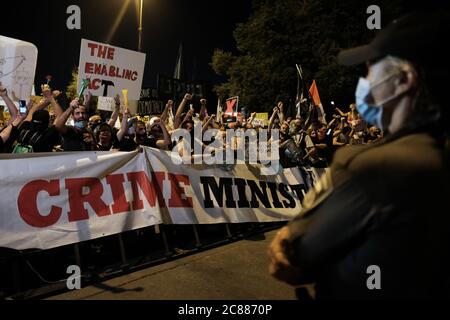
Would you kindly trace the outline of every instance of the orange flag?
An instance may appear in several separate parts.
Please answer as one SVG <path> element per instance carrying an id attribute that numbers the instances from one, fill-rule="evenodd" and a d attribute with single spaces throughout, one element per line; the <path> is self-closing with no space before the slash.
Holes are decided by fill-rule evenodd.
<path id="1" fill-rule="evenodd" d="M 318 89 L 315 80 L 313 80 L 313 82 L 309 91 L 310 93 L 310 95 L 314 103 L 314 105 L 319 106 L 321 105 L 321 102 Z"/>

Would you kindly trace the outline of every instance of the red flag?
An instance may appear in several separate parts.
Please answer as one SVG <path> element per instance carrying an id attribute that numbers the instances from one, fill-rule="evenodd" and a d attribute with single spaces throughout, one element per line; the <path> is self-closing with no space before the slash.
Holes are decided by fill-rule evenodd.
<path id="1" fill-rule="evenodd" d="M 314 103 L 314 105 L 319 106 L 321 105 L 321 102 L 318 89 L 316 83 L 316 81 L 314 80 L 311 87 L 309 91 L 310 93 L 310 95 Z"/>

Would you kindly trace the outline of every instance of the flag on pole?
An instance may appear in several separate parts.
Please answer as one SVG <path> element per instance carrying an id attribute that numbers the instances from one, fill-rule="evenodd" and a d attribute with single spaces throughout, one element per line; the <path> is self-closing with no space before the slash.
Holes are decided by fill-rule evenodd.
<path id="1" fill-rule="evenodd" d="M 303 71 L 301 66 L 297 64 L 296 63 L 296 67 L 298 74 L 298 79 L 297 94 L 295 103 L 296 111 L 297 111 L 296 116 L 299 117 L 306 117 L 306 112 L 307 114 L 310 102 L 310 99 L 306 85 L 303 78 Z M 301 106 L 305 106 L 303 109 Z M 306 97 L 305 95 L 306 92 Z"/>
<path id="2" fill-rule="evenodd" d="M 217 110 L 216 115 L 216 121 L 218 120 L 220 123 L 221 125 L 223 122 L 223 118 L 222 120 L 223 115 L 223 111 L 221 103 L 220 98 L 218 98 Z"/>
<path id="3" fill-rule="evenodd" d="M 169 107 L 168 116 L 168 124 L 171 129 L 174 129 L 175 118 L 173 112 L 173 108 L 171 107 Z"/>
<path id="4" fill-rule="evenodd" d="M 321 101 L 317 85 L 315 80 L 313 80 L 313 82 L 309 91 L 310 96 L 313 101 L 314 105 L 315 108 L 319 108 L 320 113 L 318 116 L 319 121 L 323 122 L 321 123 L 326 123 L 325 114 Z"/>
<path id="5" fill-rule="evenodd" d="M 184 77 L 183 70 L 183 48 L 182 44 L 180 44 L 177 59 L 176 65 L 174 73 L 174 79 L 182 80 L 183 75 Z"/>

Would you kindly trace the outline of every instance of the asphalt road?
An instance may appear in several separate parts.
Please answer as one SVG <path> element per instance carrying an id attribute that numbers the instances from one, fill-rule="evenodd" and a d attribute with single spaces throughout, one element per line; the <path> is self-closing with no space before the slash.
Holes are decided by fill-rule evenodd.
<path id="1" fill-rule="evenodd" d="M 122 276 L 91 286 L 48 298 L 54 300 L 291 300 L 295 299 L 295 293 L 293 288 L 272 278 L 268 273 L 266 249 L 277 231 L 275 230 L 246 239 L 179 259 Z"/>

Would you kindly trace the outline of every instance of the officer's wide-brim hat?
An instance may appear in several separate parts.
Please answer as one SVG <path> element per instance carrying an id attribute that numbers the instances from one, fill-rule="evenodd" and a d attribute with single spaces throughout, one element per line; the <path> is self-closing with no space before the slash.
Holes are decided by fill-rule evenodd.
<path id="1" fill-rule="evenodd" d="M 448 11 L 443 12 L 411 13 L 393 21 L 386 27 L 380 31 L 371 43 L 342 51 L 338 56 L 338 62 L 343 65 L 355 65 L 367 62 L 373 62 L 389 55 L 404 59 L 423 66 L 434 66 L 438 64 L 447 64 L 448 52 L 444 49 L 450 39 L 450 15 Z"/>

